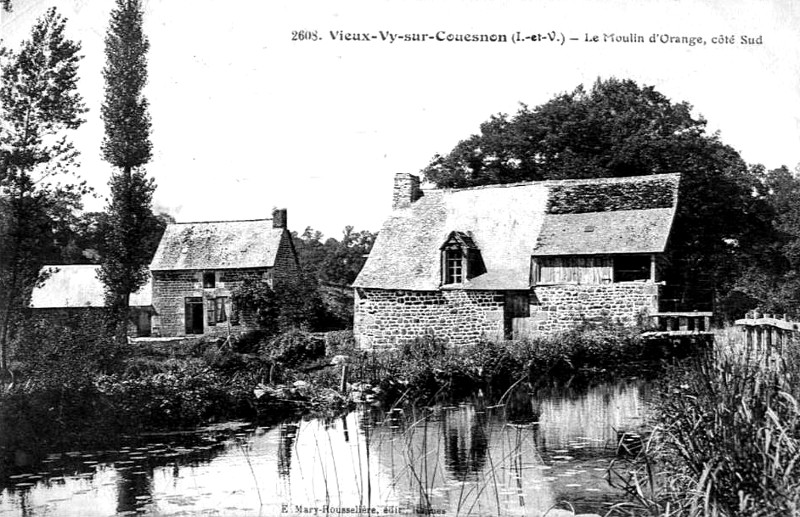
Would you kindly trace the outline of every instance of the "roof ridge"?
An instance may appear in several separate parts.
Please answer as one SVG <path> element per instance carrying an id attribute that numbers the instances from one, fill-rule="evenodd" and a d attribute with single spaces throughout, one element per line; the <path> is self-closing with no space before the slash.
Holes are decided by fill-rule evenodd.
<path id="1" fill-rule="evenodd" d="M 76 267 L 100 267 L 100 264 L 48 264 L 40 266 L 43 268 L 55 268 Z"/>
<path id="2" fill-rule="evenodd" d="M 455 192 L 496 188 L 506 188 L 535 185 L 573 184 L 605 182 L 611 183 L 616 182 L 626 182 L 628 181 L 661 179 L 671 176 L 680 176 L 681 173 L 660 173 L 658 174 L 652 174 L 632 176 L 621 176 L 594 178 L 577 178 L 534 180 L 521 182 L 492 184 L 467 187 L 453 188 L 423 188 L 422 191 L 433 192 L 438 191 Z"/>
<path id="3" fill-rule="evenodd" d="M 188 224 L 201 224 L 224 223 L 249 222 L 272 221 L 272 218 L 263 218 L 261 219 L 249 219 L 227 220 L 222 220 L 200 221 L 187 221 L 167 223 L 171 225 Z"/>

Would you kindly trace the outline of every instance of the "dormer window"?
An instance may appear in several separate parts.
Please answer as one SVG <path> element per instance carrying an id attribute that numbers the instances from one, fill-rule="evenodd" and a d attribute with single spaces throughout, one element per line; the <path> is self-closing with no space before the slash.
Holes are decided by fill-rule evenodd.
<path id="1" fill-rule="evenodd" d="M 447 249 L 445 252 L 445 277 L 444 284 L 462 283 L 463 279 L 463 252 L 459 249 Z"/>
<path id="2" fill-rule="evenodd" d="M 467 233 L 453 231 L 440 249 L 442 253 L 442 285 L 460 284 L 485 272 L 485 267 L 480 252 L 471 235 Z"/>

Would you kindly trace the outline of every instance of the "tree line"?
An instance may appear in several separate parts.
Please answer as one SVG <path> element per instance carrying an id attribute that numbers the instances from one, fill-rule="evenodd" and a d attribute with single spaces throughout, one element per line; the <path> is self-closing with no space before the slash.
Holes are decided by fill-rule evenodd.
<path id="1" fill-rule="evenodd" d="M 480 125 L 480 132 L 461 141 L 448 153 L 436 155 L 422 172 L 428 181 L 440 187 L 459 187 L 549 179 L 618 177 L 665 173 L 681 173 L 679 205 L 670 240 L 666 280 L 676 298 L 688 309 L 709 305 L 728 318 L 740 317 L 749 308 L 760 307 L 768 312 L 800 313 L 800 176 L 785 166 L 770 170 L 759 164 L 747 164 L 736 150 L 706 130 L 706 119 L 692 114 L 692 106 L 686 102 L 673 102 L 651 86 L 641 86 L 632 80 L 598 79 L 590 89 L 580 86 L 533 108 L 523 104 L 516 114 L 496 114 Z"/>

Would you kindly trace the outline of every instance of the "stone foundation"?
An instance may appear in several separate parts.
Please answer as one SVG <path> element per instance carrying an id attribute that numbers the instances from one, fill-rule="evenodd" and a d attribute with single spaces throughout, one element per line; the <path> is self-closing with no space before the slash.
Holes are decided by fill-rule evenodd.
<path id="1" fill-rule="evenodd" d="M 370 289 L 356 289 L 355 301 L 354 332 L 358 345 L 364 348 L 388 348 L 410 343 L 416 339 L 431 334 L 446 341 L 449 345 L 461 345 L 475 342 L 482 337 L 493 339 L 502 338 L 503 331 L 504 299 L 503 293 L 487 291 L 401 291 Z"/>
<path id="2" fill-rule="evenodd" d="M 501 291 L 400 291 L 373 289 L 356 289 L 355 301 L 354 332 L 358 344 L 363 348 L 388 348 L 410 343 L 423 336 L 432 335 L 456 346 L 474 343 L 481 339 L 529 338 L 571 330 L 586 323 L 609 323 L 634 326 L 647 314 L 657 312 L 659 286 L 651 282 L 624 282 L 604 285 L 565 285 L 537 286 L 529 292 L 514 292 L 516 298 L 529 294 L 529 314 L 515 314 L 520 307 L 506 307 L 506 293 Z"/>
<path id="3" fill-rule="evenodd" d="M 537 286 L 532 289 L 530 321 L 529 329 L 534 333 L 545 334 L 571 330 L 585 322 L 594 323 L 608 322 L 631 326 L 636 325 L 641 316 L 658 311 L 659 285 L 651 282 L 624 282 L 604 285 L 565 285 Z"/>

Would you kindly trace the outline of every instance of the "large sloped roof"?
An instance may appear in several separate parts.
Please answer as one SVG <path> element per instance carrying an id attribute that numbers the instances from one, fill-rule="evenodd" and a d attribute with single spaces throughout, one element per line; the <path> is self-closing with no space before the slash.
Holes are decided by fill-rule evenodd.
<path id="1" fill-rule="evenodd" d="M 613 254 L 624 253 L 659 253 L 665 250 L 674 213 L 674 209 L 661 208 L 646 210 L 634 210 L 555 215 L 547 215 L 533 253 L 536 256 Z"/>
<path id="2" fill-rule="evenodd" d="M 34 308 L 60 308 L 101 307 L 105 306 L 104 293 L 104 286 L 97 276 L 100 265 L 52 265 L 43 267 L 41 272 L 45 279 L 43 283 L 33 289 L 30 306 Z M 147 307 L 152 305 L 152 285 L 150 279 L 139 291 L 131 295 L 129 303 L 130 307 Z"/>
<path id="3" fill-rule="evenodd" d="M 271 219 L 256 220 L 211 222 L 177 223 L 168 225 L 160 242 L 150 266 L 151 271 L 174 270 L 222 269 L 273 267 L 284 230 L 273 228 Z"/>
<path id="4" fill-rule="evenodd" d="M 406 208 L 395 209 L 380 231 L 367 261 L 353 286 L 367 288 L 421 290 L 439 290 L 441 283 L 441 247 L 453 231 L 470 235 L 482 256 L 486 272 L 467 281 L 458 288 L 478 290 L 523 290 L 529 288 L 531 255 L 556 255 L 664 252 L 676 207 L 679 174 L 636 177 L 532 182 L 461 189 L 424 190 L 422 197 Z"/>
<path id="5" fill-rule="evenodd" d="M 627 178 L 610 178 L 592 181 L 586 180 L 564 181 L 552 186 L 545 220 L 533 251 L 534 256 L 611 254 L 620 253 L 657 253 L 665 250 L 677 205 L 679 174 L 669 174 Z"/>

